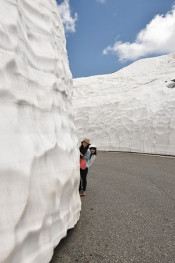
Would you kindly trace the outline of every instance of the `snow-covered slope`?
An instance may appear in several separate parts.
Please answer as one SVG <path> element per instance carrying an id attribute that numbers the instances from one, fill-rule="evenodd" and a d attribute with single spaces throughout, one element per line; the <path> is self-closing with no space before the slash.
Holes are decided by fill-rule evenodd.
<path id="1" fill-rule="evenodd" d="M 78 142 L 73 121 L 72 110 L 72 78 L 68 64 L 64 32 L 55 0 L 2 0 L 0 4 L 0 263 L 48 263 L 53 255 L 53 249 L 66 234 L 67 230 L 75 225 L 79 217 L 81 203 L 78 191 L 79 177 L 79 159 Z"/>
<path id="2" fill-rule="evenodd" d="M 148 153 L 161 154 L 175 154 L 175 91 L 173 79 L 175 79 L 175 54 L 163 56 L 154 58 L 142 59 L 119 71 L 111 74 L 84 78 L 74 79 L 74 91 L 73 100 L 74 116 L 79 142 L 86 135 L 92 142 L 97 145 L 98 149 L 116 151 L 124 151 Z"/>

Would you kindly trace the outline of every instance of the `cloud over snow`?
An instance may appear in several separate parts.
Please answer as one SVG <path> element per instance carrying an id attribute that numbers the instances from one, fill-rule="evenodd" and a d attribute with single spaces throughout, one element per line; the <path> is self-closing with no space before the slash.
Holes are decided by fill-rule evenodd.
<path id="1" fill-rule="evenodd" d="M 74 32 L 76 31 L 75 27 L 77 19 L 78 21 L 78 17 L 77 13 L 75 13 L 73 18 L 71 15 L 71 12 L 70 7 L 69 0 L 65 0 L 60 4 L 59 5 L 59 9 L 60 15 L 62 19 L 63 24 L 65 29 L 65 32 Z"/>
<path id="2" fill-rule="evenodd" d="M 175 6 L 173 6 L 172 10 L 164 15 L 157 15 L 152 19 L 148 25 L 137 34 L 135 42 L 132 43 L 128 42 L 117 41 L 113 46 L 109 46 L 103 50 L 103 54 L 105 55 L 109 53 L 113 53 L 117 55 L 120 61 L 135 60 L 141 57 L 147 56 L 153 54 L 165 54 L 175 52 Z"/>

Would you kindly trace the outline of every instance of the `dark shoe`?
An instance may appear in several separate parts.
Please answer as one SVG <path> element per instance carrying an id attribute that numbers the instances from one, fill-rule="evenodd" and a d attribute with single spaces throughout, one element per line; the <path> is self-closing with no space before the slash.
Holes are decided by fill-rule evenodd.
<path id="1" fill-rule="evenodd" d="M 83 195 L 83 191 L 79 191 L 81 197 Z"/>
<path id="2" fill-rule="evenodd" d="M 82 196 L 86 196 L 86 192 L 84 190 L 82 193 Z"/>

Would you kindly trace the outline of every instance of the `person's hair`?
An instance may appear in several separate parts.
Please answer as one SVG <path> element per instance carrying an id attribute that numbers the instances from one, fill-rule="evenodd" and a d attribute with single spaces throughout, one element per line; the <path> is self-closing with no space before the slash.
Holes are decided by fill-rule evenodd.
<path id="1" fill-rule="evenodd" d="M 89 145 L 88 145 L 85 147 L 84 148 L 83 143 L 82 141 L 80 148 L 79 149 L 82 154 L 83 154 L 84 156 L 87 151 L 89 147 Z"/>
<path id="2" fill-rule="evenodd" d="M 97 155 L 97 151 L 96 148 L 92 147 L 91 149 L 90 147 L 90 151 L 92 148 L 95 149 L 95 153 L 94 151 L 93 155 Z M 91 155 L 92 157 L 92 152 Z"/>

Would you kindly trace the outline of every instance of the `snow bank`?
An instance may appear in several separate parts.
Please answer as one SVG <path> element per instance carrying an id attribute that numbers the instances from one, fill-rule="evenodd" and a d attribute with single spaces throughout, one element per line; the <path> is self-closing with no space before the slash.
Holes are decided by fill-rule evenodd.
<path id="1" fill-rule="evenodd" d="M 164 56 L 140 60 L 121 70 L 112 74 L 76 79 L 74 79 L 74 88 L 73 103 L 75 123 L 79 139 L 79 141 L 86 135 L 91 141 L 97 145 L 98 149 L 103 150 L 137 152 L 159 154 L 175 154 L 175 90 L 174 86 L 175 72 L 175 55 L 172 54 Z"/>
<path id="2" fill-rule="evenodd" d="M 79 217 L 81 203 L 78 192 L 79 176 L 79 161 L 78 142 L 73 121 L 71 100 L 72 94 L 72 78 L 68 64 L 64 32 L 55 0 L 12 0 L 8 1 L 1 1 L 0 6 L 0 135 L 0 245 L 0 263 L 41 263 L 49 262 L 53 253 L 53 249 L 66 234 L 68 229 L 74 227 Z"/>

